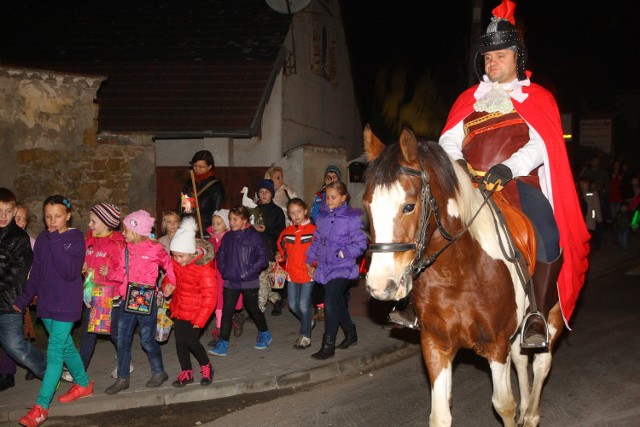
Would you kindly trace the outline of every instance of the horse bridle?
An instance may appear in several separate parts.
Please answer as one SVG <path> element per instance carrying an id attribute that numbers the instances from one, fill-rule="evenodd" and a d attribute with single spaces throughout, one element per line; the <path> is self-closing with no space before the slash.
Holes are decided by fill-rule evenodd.
<path id="1" fill-rule="evenodd" d="M 370 244 L 368 250 L 373 253 L 400 252 L 407 252 L 415 249 L 415 255 L 403 274 L 403 279 L 415 278 L 420 272 L 432 264 L 444 248 L 431 256 L 425 259 L 424 254 L 429 241 L 428 233 L 430 226 L 430 220 L 432 213 L 435 217 L 437 226 L 443 237 L 451 242 L 453 238 L 450 235 L 444 228 L 441 222 L 437 203 L 431 193 L 429 181 L 430 177 L 428 173 L 421 164 L 421 170 L 411 168 L 402 166 L 398 168 L 398 173 L 421 178 L 422 183 L 421 194 L 422 203 L 420 221 L 418 231 L 414 242 L 399 242 L 377 243 Z"/>
<path id="2" fill-rule="evenodd" d="M 437 202 L 431 193 L 429 181 L 430 177 L 421 162 L 420 164 L 421 170 L 411 168 L 402 166 L 398 168 L 398 173 L 409 176 L 420 177 L 422 182 L 421 195 L 422 201 L 420 222 L 416 239 L 413 243 L 405 242 L 398 242 L 376 243 L 370 244 L 368 250 L 373 253 L 404 252 L 415 250 L 415 254 L 413 259 L 407 267 L 401 278 L 401 284 L 406 283 L 416 277 L 426 268 L 433 264 L 438 257 L 442 253 L 467 231 L 484 205 L 486 204 L 488 199 L 486 199 L 472 218 L 469 223 L 464 226 L 463 229 L 454 236 L 446 231 L 442 223 L 438 207 Z M 441 248 L 427 258 L 424 255 L 429 242 L 429 238 L 430 218 L 433 213 L 438 230 L 441 234 L 448 242 Z"/>

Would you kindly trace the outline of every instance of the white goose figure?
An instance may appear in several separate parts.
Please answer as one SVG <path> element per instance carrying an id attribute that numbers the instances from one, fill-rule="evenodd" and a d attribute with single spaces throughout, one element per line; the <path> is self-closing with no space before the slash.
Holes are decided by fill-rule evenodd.
<path id="1" fill-rule="evenodd" d="M 241 191 L 242 195 L 243 193 L 242 201 L 242 205 L 250 209 L 258 207 L 257 206 L 257 205 L 252 199 L 247 196 L 248 191 L 248 187 L 245 186 Z"/>

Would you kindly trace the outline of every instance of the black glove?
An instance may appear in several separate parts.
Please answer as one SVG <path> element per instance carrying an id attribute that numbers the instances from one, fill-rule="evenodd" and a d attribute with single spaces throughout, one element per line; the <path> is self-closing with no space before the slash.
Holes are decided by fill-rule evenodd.
<path id="1" fill-rule="evenodd" d="M 489 169 L 486 174 L 483 181 L 487 190 L 492 191 L 496 186 L 496 191 L 500 191 L 508 181 L 510 181 L 513 177 L 512 173 L 509 167 L 503 164 L 496 164 Z"/>

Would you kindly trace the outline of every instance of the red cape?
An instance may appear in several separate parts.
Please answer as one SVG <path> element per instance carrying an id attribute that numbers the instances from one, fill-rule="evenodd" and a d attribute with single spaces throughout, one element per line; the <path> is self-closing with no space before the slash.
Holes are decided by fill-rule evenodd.
<path id="1" fill-rule="evenodd" d="M 547 165 L 551 181 L 554 215 L 560 232 L 560 246 L 563 250 L 564 261 L 558 280 L 558 285 L 560 304 L 565 323 L 567 326 L 573 312 L 588 269 L 589 236 L 580 207 L 566 150 L 558 108 L 551 93 L 535 83 L 523 87 L 523 92 L 530 94 L 522 104 L 512 99 L 514 107 L 527 123 L 535 129 L 544 141 L 549 161 Z M 461 94 L 453 105 L 442 133 L 450 129 L 474 111 L 473 106 L 477 100 L 473 96 L 478 86 L 477 84 Z"/>

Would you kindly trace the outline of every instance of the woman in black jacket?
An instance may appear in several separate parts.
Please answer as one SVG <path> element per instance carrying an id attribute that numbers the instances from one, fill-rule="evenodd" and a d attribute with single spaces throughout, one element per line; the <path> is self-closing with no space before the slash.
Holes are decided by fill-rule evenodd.
<path id="1" fill-rule="evenodd" d="M 211 152 L 207 150 L 202 150 L 195 153 L 190 163 L 193 169 L 199 208 L 200 216 L 203 232 L 210 226 L 213 213 L 221 208 L 224 200 L 225 194 L 224 186 L 215 176 L 215 165 L 213 156 Z M 193 200 L 194 194 L 192 181 L 189 178 L 185 183 L 182 190 L 182 194 Z M 184 200 L 181 200 L 181 213 L 194 213 L 196 208 L 195 201 L 185 203 Z"/>

